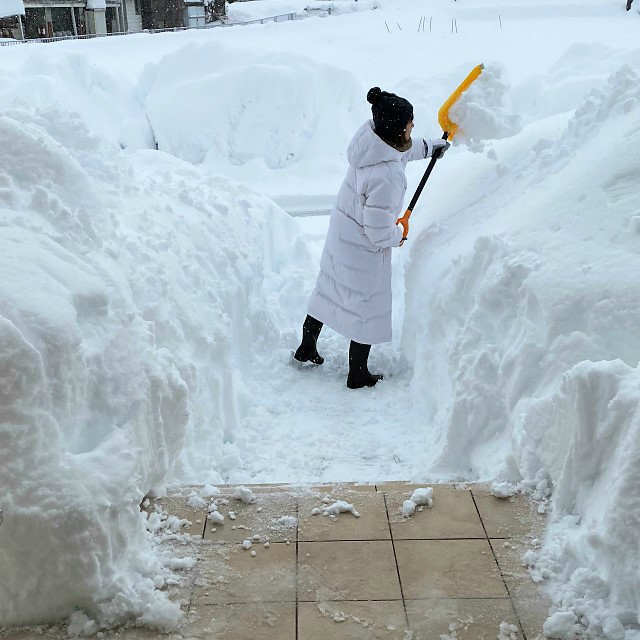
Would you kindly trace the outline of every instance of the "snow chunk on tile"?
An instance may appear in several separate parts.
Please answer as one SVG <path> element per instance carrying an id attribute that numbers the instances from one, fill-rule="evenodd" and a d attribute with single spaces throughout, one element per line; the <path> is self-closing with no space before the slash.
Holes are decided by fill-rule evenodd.
<path id="1" fill-rule="evenodd" d="M 297 517 L 292 516 L 282 516 L 274 520 L 273 524 L 275 528 L 282 529 L 291 529 L 296 527 L 298 523 Z"/>
<path id="2" fill-rule="evenodd" d="M 517 626 L 504 621 L 500 623 L 499 629 L 498 640 L 517 640 L 520 636 Z"/>
<path id="3" fill-rule="evenodd" d="M 323 509 L 323 516 L 336 516 L 341 513 L 351 513 L 354 517 L 359 518 L 360 516 L 359 512 L 356 510 L 352 504 L 342 500 L 339 500 Z"/>
<path id="4" fill-rule="evenodd" d="M 413 500 L 409 499 L 403 502 L 402 509 L 402 516 L 408 517 L 414 514 L 416 510 L 416 504 Z"/>
<path id="5" fill-rule="evenodd" d="M 543 626 L 543 632 L 546 637 L 563 640 L 567 640 L 572 638 L 576 622 L 576 615 L 571 611 L 557 611 L 546 620 Z"/>
<path id="6" fill-rule="evenodd" d="M 208 506 L 208 503 L 199 495 L 194 492 L 189 495 L 186 501 L 187 505 L 195 509 L 203 509 Z"/>
<path id="7" fill-rule="evenodd" d="M 205 484 L 200 490 L 199 495 L 203 498 L 211 498 L 215 496 L 219 496 L 221 494 L 220 490 L 216 487 L 209 484 Z"/>
<path id="8" fill-rule="evenodd" d="M 415 489 L 410 499 L 414 503 L 419 506 L 426 506 L 429 508 L 431 508 L 433 504 L 433 489 L 430 487 L 426 488 L 421 488 Z"/>
<path id="9" fill-rule="evenodd" d="M 235 488 L 232 494 L 233 498 L 246 504 L 251 504 L 256 503 L 257 499 L 255 495 L 249 488 L 242 486 Z"/>
<path id="10" fill-rule="evenodd" d="M 209 513 L 208 518 L 211 521 L 216 524 L 223 524 L 224 522 L 224 517 L 219 511 L 215 510 L 213 512 Z"/>
<path id="11" fill-rule="evenodd" d="M 514 483 L 506 481 L 502 482 L 495 481 L 491 486 L 490 491 L 492 495 L 498 498 L 505 499 L 514 496 L 517 492 L 517 487 Z"/>

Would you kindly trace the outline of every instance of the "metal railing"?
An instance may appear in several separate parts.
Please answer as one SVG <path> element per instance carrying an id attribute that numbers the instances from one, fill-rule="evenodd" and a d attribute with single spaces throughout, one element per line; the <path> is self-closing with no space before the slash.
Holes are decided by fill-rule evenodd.
<path id="1" fill-rule="evenodd" d="M 100 34 L 90 34 L 50 37 L 19 40 L 6 40 L 0 41 L 0 46 L 8 46 L 20 44 L 49 43 L 70 40 L 78 40 L 139 34 L 144 32 L 149 34 L 218 28 L 249 25 L 254 24 L 262 24 L 270 22 L 280 22 L 306 18 L 306 15 L 293 12 L 268 17 L 236 22 L 218 21 L 200 25 L 177 27 L 172 27 L 157 29 L 145 29 L 138 31 L 115 32 Z M 330 9 L 326 9 L 326 16 L 332 13 Z"/>

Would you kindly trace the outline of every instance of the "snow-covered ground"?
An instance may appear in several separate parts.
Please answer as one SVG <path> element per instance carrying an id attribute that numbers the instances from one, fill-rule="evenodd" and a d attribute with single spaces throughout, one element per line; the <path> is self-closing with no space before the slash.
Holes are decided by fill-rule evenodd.
<path id="1" fill-rule="evenodd" d="M 417 480 L 498 480 L 551 496 L 553 519 L 541 551 L 526 556 L 535 576 L 548 578 L 560 612 L 549 624 L 569 639 L 577 621 L 595 638 L 638 639 L 640 604 L 640 288 L 637 275 L 640 246 L 640 17 L 620 2 L 588 0 L 581 3 L 473 0 L 436 5 L 420 0 L 386 0 L 378 10 L 334 0 L 339 15 L 253 26 L 2 49 L 0 60 L 0 420 L 0 625 L 45 621 L 67 616 L 79 608 L 103 626 L 133 618 L 167 627 L 177 614 L 158 590 L 166 571 L 148 539 L 137 505 L 146 492 L 181 483 Z M 433 175 L 413 218 L 410 241 L 394 254 L 394 344 L 373 348 L 371 366 L 388 374 L 375 389 L 352 393 L 345 388 L 347 340 L 326 329 L 319 342 L 325 366 L 301 371 L 290 364 L 317 270 L 327 217 L 290 218 L 277 203 L 294 212 L 329 208 L 344 173 L 347 140 L 369 114 L 365 91 L 375 84 L 410 98 L 416 110 L 416 134 L 439 137 L 436 109 L 474 65 L 484 61 L 487 73 L 457 112 L 466 127 Z M 261 0 L 232 6 L 247 18 L 304 9 L 308 2 Z M 409 192 L 425 167 L 415 163 L 408 170 Z"/>

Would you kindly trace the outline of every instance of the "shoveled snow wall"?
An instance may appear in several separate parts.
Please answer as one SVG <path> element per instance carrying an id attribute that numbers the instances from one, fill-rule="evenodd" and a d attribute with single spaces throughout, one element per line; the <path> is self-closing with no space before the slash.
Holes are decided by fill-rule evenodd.
<path id="1" fill-rule="evenodd" d="M 144 103 L 160 149 L 185 160 L 228 174 L 237 168 L 237 177 L 250 181 L 256 173 L 284 172 L 287 168 L 306 166 L 313 172 L 329 156 L 332 160 L 356 127 L 370 115 L 361 87 L 352 74 L 329 65 L 316 63 L 311 58 L 289 52 L 262 54 L 252 51 L 237 51 L 212 43 L 186 46 L 164 57 L 156 64 L 148 65 L 140 81 L 140 98 Z"/>
<path id="2" fill-rule="evenodd" d="M 484 154 L 470 155 L 454 148 L 437 169 L 430 202 L 436 223 L 423 222 L 419 208 L 414 216 L 418 229 L 406 267 L 406 306 L 403 347 L 415 366 L 412 393 L 428 437 L 423 466 L 433 476 L 452 479 L 502 480 L 532 488 L 543 499 L 553 487 L 551 524 L 542 552 L 527 559 L 537 576 L 550 578 L 550 590 L 560 611 L 561 637 L 570 638 L 578 621 L 595 637 L 630 638 L 640 613 L 640 490 L 640 340 L 638 262 L 640 255 L 640 78 L 630 66 L 623 66 L 583 100 L 575 111 L 529 124 L 513 137 L 486 145 Z"/>
<path id="3" fill-rule="evenodd" d="M 160 489 L 168 478 L 219 482 L 222 441 L 231 438 L 247 399 L 241 377 L 252 342 L 274 330 L 263 284 L 286 266 L 296 235 L 295 224 L 273 203 L 224 178 L 215 177 L 166 154 L 150 150 L 129 151 L 91 131 L 81 112 L 15 103 L 0 115 L 0 149 L 11 161 L 0 164 L 0 544 L 0 626 L 61 620 L 80 608 L 101 627 L 132 620 L 167 628 L 178 622 L 180 610 L 160 591 L 166 571 L 149 542 L 139 505 L 146 492 Z"/>

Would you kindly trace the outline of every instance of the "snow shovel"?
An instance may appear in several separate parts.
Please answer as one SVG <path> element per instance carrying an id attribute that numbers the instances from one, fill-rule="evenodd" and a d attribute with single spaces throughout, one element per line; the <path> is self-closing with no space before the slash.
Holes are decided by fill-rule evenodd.
<path id="1" fill-rule="evenodd" d="M 464 80 L 444 103 L 439 110 L 438 115 L 438 121 L 444 132 L 442 136 L 442 140 L 452 140 L 459 126 L 449 118 L 449 110 L 474 81 L 478 78 L 484 69 L 484 65 L 480 64 L 473 69 Z M 396 224 L 402 224 L 404 230 L 402 242 L 408 238 L 409 223 L 409 219 L 416 204 L 436 163 L 440 156 L 440 152 L 432 157 L 426 170 L 406 211 L 403 216 L 396 221 Z"/>

